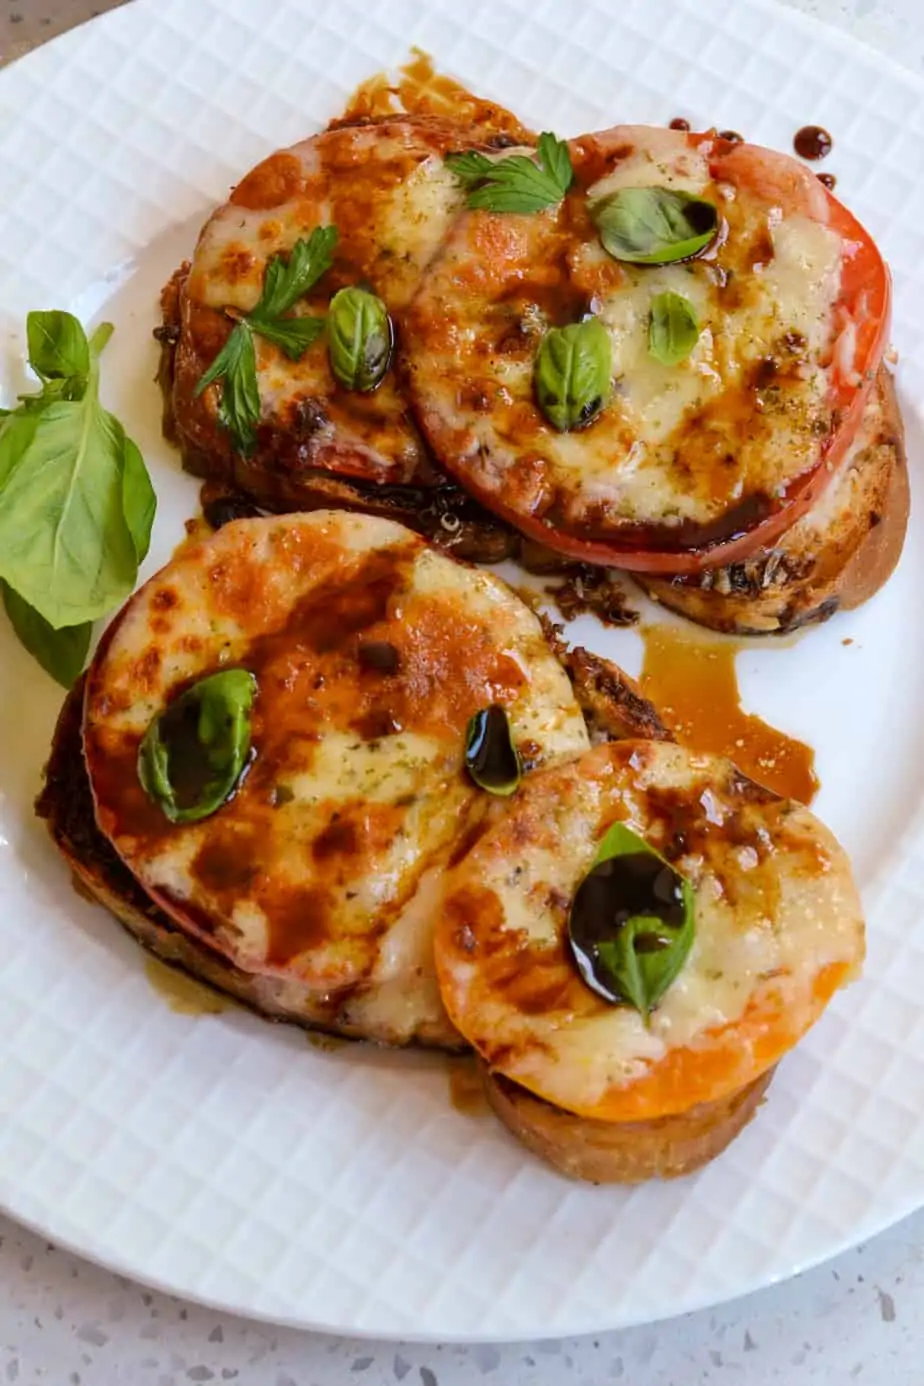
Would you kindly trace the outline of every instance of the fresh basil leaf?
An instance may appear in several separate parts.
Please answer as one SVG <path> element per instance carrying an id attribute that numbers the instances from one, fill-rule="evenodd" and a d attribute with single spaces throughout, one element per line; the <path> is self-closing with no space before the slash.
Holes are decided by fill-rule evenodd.
<path id="1" fill-rule="evenodd" d="M 695 936 L 694 902 L 691 884 L 626 824 L 615 823 L 603 837 L 591 869 L 579 887 L 571 907 L 568 932 L 572 954 L 585 984 L 613 1004 L 631 1004 L 646 1018 L 678 976 L 689 955 Z"/>
<path id="2" fill-rule="evenodd" d="M 89 649 L 93 627 L 91 622 L 55 629 L 6 583 L 0 583 L 5 610 L 19 641 L 27 651 L 53 679 L 66 689 L 70 689 L 83 669 Z"/>
<path id="3" fill-rule="evenodd" d="M 90 367 L 90 352 L 87 337 L 79 320 L 68 312 L 54 310 L 28 313 L 26 321 L 29 365 L 43 381 L 82 376 L 85 382 Z"/>
<path id="4" fill-rule="evenodd" d="M 29 420 L 34 430 L 26 448 L 6 474 L 0 497 L 0 575 L 55 628 L 89 622 L 104 614 L 131 592 L 137 575 L 136 553 L 123 510 L 123 455 L 121 430 L 98 402 L 98 365 L 91 361 L 90 381 L 83 400 L 55 402 Z"/>
<path id="5" fill-rule="evenodd" d="M 499 212 L 532 213 L 557 205 L 564 197 L 574 177 L 567 142 L 559 140 L 550 132 L 544 132 L 539 138 L 536 159 L 515 153 L 494 161 L 474 150 L 447 156 L 445 163 L 468 190 L 467 203 L 469 208 Z"/>
<path id="6" fill-rule="evenodd" d="M 325 327 L 325 318 L 318 316 L 291 317 L 276 319 L 264 319 L 251 316 L 247 320 L 253 330 L 279 347 L 290 360 L 299 360 L 318 337 L 322 335 Z"/>
<path id="7" fill-rule="evenodd" d="M 611 390 L 612 352 L 609 335 L 598 318 L 589 318 L 583 322 L 549 330 L 540 345 L 534 365 L 534 386 L 538 404 L 551 424 L 561 432 L 581 427 L 591 422 L 606 404 Z"/>
<path id="8" fill-rule="evenodd" d="M 37 411 L 26 411 L 20 408 L 8 415 L 0 428 L 0 508 L 3 504 L 2 493 L 14 469 L 25 455 L 33 439 L 37 422 Z"/>
<path id="9" fill-rule="evenodd" d="M 508 797 L 516 791 L 522 775 L 522 762 L 514 743 L 507 713 L 503 706 L 496 704 L 477 711 L 469 721 L 466 732 L 465 751 L 465 767 L 470 777 L 477 786 L 497 796 Z"/>
<path id="10" fill-rule="evenodd" d="M 235 792 L 248 762 L 251 742 L 251 712 L 258 684 L 251 672 L 239 668 L 221 671 L 201 679 L 173 701 L 150 724 L 139 748 L 137 768 L 141 786 L 172 823 L 181 824 L 199 821 L 215 813 Z"/>
<path id="11" fill-rule="evenodd" d="M 251 317 L 253 321 L 277 318 L 289 311 L 332 265 L 334 249 L 339 238 L 336 226 L 316 227 L 308 239 L 301 238 L 295 243 L 286 260 L 276 254 L 267 265 L 261 297 Z"/>
<path id="12" fill-rule="evenodd" d="M 691 258 L 704 251 L 714 238 L 718 227 L 718 211 L 713 203 L 680 190 L 657 187 L 621 188 L 591 205 L 590 212 L 604 248 L 615 259 L 642 264 L 663 264 Z"/>
<path id="13" fill-rule="evenodd" d="M 245 457 L 252 451 L 255 441 L 255 432 L 261 413 L 254 344 L 251 330 L 247 322 L 242 321 L 235 324 L 227 341 L 209 368 L 199 380 L 195 392 L 198 397 L 210 384 L 221 382 L 221 392 L 218 405 L 219 418 L 232 435 L 238 451 Z"/>
<path id="14" fill-rule="evenodd" d="M 662 364 L 669 367 L 676 366 L 688 357 L 699 339 L 700 329 L 699 321 L 693 305 L 684 296 L 667 290 L 655 296 L 652 301 L 649 328 L 649 353 Z"/>
<path id="15" fill-rule="evenodd" d="M 385 304 L 375 294 L 355 286 L 339 290 L 331 301 L 328 320 L 328 346 L 331 369 L 336 379 L 347 389 L 368 392 L 376 388 L 388 369 L 392 350 L 393 336 L 391 323 Z"/>
<path id="16" fill-rule="evenodd" d="M 156 495 L 141 453 L 136 444 L 123 432 L 123 512 L 134 546 L 137 564 L 141 565 L 149 550 L 151 534 L 157 504 Z"/>

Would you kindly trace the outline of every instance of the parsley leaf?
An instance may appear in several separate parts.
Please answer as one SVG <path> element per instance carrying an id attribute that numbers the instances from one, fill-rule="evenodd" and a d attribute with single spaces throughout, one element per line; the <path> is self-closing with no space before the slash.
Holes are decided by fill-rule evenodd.
<path id="1" fill-rule="evenodd" d="M 198 397 L 212 384 L 220 382 L 219 419 L 232 435 L 237 449 L 244 457 L 253 451 L 261 410 L 253 333 L 258 334 L 278 346 L 290 360 L 298 360 L 323 331 L 325 319 L 318 316 L 284 317 L 331 266 L 338 235 L 336 226 L 316 227 L 308 239 L 301 238 L 294 244 L 287 260 L 277 253 L 267 264 L 261 296 L 253 311 L 237 321 L 225 345 L 198 382 L 195 393 Z"/>
<path id="2" fill-rule="evenodd" d="M 260 417 L 260 403 L 252 329 L 245 319 L 236 323 L 228 339 L 211 366 L 200 379 L 196 388 L 196 396 L 201 395 L 208 386 L 220 379 L 222 387 L 218 408 L 220 421 L 232 434 L 239 451 L 245 456 L 252 451 L 255 441 L 255 430 Z"/>
<path id="3" fill-rule="evenodd" d="M 567 142 L 558 140 L 552 132 L 545 132 L 538 138 L 537 161 L 525 155 L 510 155 L 495 161 L 476 151 L 447 156 L 446 164 L 468 190 L 467 203 L 469 208 L 500 212 L 533 213 L 558 204 L 564 197 L 574 177 Z"/>
<path id="4" fill-rule="evenodd" d="M 286 262 L 278 254 L 272 258 L 267 266 L 261 298 L 250 317 L 251 321 L 277 318 L 291 310 L 298 301 L 322 276 L 331 266 L 338 235 L 336 226 L 316 227 L 308 239 L 300 239 L 294 245 Z"/>
<path id="5" fill-rule="evenodd" d="M 279 347 L 290 360 L 297 361 L 324 331 L 325 319 L 319 316 L 304 316 L 272 320 L 255 320 L 249 317 L 248 322 L 259 334 Z"/>

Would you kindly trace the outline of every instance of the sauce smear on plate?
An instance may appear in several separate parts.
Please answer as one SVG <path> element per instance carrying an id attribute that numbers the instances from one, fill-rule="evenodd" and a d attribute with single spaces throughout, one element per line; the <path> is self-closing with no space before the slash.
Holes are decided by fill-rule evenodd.
<path id="1" fill-rule="evenodd" d="M 814 751 L 806 744 L 790 737 L 742 709 L 735 668 L 735 656 L 739 647 L 731 642 L 708 639 L 669 625 L 652 625 L 642 631 L 645 647 L 641 686 L 681 743 L 695 750 L 727 756 L 748 776 L 778 793 L 809 805 L 820 785 L 814 770 Z"/>
<path id="2" fill-rule="evenodd" d="M 415 46 L 409 61 L 397 69 L 395 75 L 381 71 L 362 82 L 351 95 L 340 119 L 347 122 L 386 116 L 401 112 L 412 115 L 434 115 L 456 119 L 463 123 L 489 125 L 496 131 L 507 132 L 518 141 L 528 138 L 528 133 L 516 116 L 501 106 L 478 97 L 456 80 L 437 72 L 430 55 Z"/>

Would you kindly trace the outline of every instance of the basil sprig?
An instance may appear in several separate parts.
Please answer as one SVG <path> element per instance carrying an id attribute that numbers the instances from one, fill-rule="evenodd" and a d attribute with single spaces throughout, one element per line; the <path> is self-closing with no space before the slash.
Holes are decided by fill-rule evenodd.
<path id="1" fill-rule="evenodd" d="M 508 797 L 517 790 L 522 774 L 522 762 L 518 751 L 513 742 L 508 716 L 503 706 L 494 704 L 475 713 L 467 725 L 465 749 L 465 766 L 469 775 L 477 786 L 497 796 Z"/>
<path id="2" fill-rule="evenodd" d="M 144 790 L 172 823 L 180 824 L 199 821 L 213 814 L 234 794 L 247 763 L 251 744 L 251 711 L 257 689 L 256 679 L 249 671 L 237 668 L 210 675 L 198 681 L 172 702 L 151 723 L 141 743 L 138 756 L 138 776 Z"/>
<path id="3" fill-rule="evenodd" d="M 590 871 L 579 887 L 572 904 L 568 926 L 569 940 L 574 959 L 585 983 L 608 1002 L 632 1005 L 646 1019 L 679 974 L 691 950 L 695 933 L 693 892 L 690 883 L 626 824 L 616 823 L 605 833 Z"/>
<path id="4" fill-rule="evenodd" d="M 387 371 L 392 351 L 393 335 L 390 319 L 384 302 L 368 290 L 352 285 L 338 291 L 331 300 L 328 318 L 328 351 L 332 371 L 336 379 L 347 389 L 369 393 L 376 388 Z"/>
<path id="5" fill-rule="evenodd" d="M 641 264 L 664 264 L 692 258 L 704 251 L 714 238 L 718 228 L 718 212 L 716 206 L 707 200 L 680 190 L 657 187 L 634 187 L 621 189 L 593 203 L 590 212 L 604 248 L 614 259 Z"/>
<path id="6" fill-rule="evenodd" d="M 566 431 L 588 425 L 606 404 L 611 390 L 612 352 L 609 335 L 599 319 L 591 317 L 582 322 L 548 330 L 540 345 L 534 365 L 534 385 L 537 402 L 548 420 L 558 431 Z"/>
<path id="7" fill-rule="evenodd" d="M 508 155 L 500 159 L 492 159 L 475 150 L 447 156 L 446 164 L 467 189 L 467 206 L 472 209 L 480 209 L 498 212 L 532 213 L 557 205 L 565 196 L 573 180 L 573 170 L 567 143 L 550 132 L 543 132 L 538 139 L 537 160 L 521 154 Z"/>
<path id="8" fill-rule="evenodd" d="M 20 641 L 50 675 L 68 687 L 80 672 L 89 646 L 92 622 L 130 595 L 149 545 L 156 499 L 141 453 L 117 419 L 99 403 L 100 356 L 114 329 L 104 322 L 88 340 L 80 321 L 67 312 L 30 312 L 26 324 L 29 362 L 42 384 L 37 392 L 21 396 L 15 409 L 5 412 L 0 423 L 0 575 L 6 612 Z"/>
<path id="9" fill-rule="evenodd" d="M 323 332 L 325 319 L 320 316 L 288 317 L 292 309 L 331 266 L 338 234 L 335 226 L 315 228 L 307 239 L 298 239 L 286 260 L 278 253 L 267 264 L 261 296 L 252 312 L 237 320 L 224 346 L 197 384 L 195 394 L 200 396 L 211 384 L 222 382 L 218 407 L 220 420 L 231 434 L 238 452 L 246 456 L 253 450 L 255 435 L 261 412 L 253 334 L 258 334 L 277 345 L 290 360 L 298 360 Z"/>
<path id="10" fill-rule="evenodd" d="M 669 367 L 675 366 L 687 358 L 699 340 L 700 326 L 696 312 L 691 302 L 683 296 L 672 291 L 666 291 L 655 296 L 652 301 L 649 328 L 649 353 L 662 364 Z"/>

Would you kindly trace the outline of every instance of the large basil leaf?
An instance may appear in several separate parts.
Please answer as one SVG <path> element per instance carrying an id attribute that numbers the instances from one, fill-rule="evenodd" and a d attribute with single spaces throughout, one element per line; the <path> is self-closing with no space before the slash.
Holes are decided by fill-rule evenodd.
<path id="1" fill-rule="evenodd" d="M 235 791 L 248 761 L 251 742 L 251 711 L 257 688 L 256 678 L 248 671 L 239 668 L 222 671 L 201 679 L 172 702 L 151 722 L 138 751 L 138 774 L 142 787 L 172 823 L 180 824 L 198 821 L 216 812 Z"/>
<path id="2" fill-rule="evenodd" d="M 594 203 L 590 210 L 604 248 L 616 259 L 640 264 L 662 264 L 690 258 L 702 252 L 714 238 L 718 227 L 718 213 L 715 204 L 680 190 L 656 187 L 621 188 Z"/>
<path id="3" fill-rule="evenodd" d="M 572 904 L 568 926 L 571 951 L 585 983 L 610 1003 L 633 1005 L 646 1019 L 681 971 L 692 947 L 695 932 L 693 892 L 690 883 L 626 824 L 616 823 L 607 831 L 599 847 L 592 868 L 579 887 Z"/>
<path id="4" fill-rule="evenodd" d="M 540 345 L 534 367 L 534 385 L 537 402 L 548 420 L 560 432 L 584 426 L 591 422 L 606 404 L 611 390 L 612 353 L 609 335 L 598 318 L 590 318 L 582 322 L 548 330 Z"/>
<path id="5" fill-rule="evenodd" d="M 140 451 L 137 446 L 123 431 L 123 511 L 135 551 L 137 563 L 141 564 L 148 553 L 152 528 L 156 510 L 156 495 Z"/>
<path id="6" fill-rule="evenodd" d="M 43 381 L 73 377 L 87 378 L 90 368 L 90 347 L 84 330 L 78 319 L 68 312 L 53 310 L 27 314 L 27 338 L 29 365 Z"/>
<path id="7" fill-rule="evenodd" d="M 85 664 L 92 635 L 92 622 L 54 630 L 42 616 L 5 583 L 0 583 L 5 610 L 19 641 L 49 675 L 65 689 L 69 689 L 77 679 Z"/>
<path id="8" fill-rule="evenodd" d="M 34 430 L 28 444 L 7 470 L 0 494 L 0 576 L 55 628 L 93 621 L 130 594 L 137 574 L 136 551 L 123 509 L 123 434 L 118 424 L 99 404 L 91 369 L 91 383 L 82 401 L 56 401 L 34 417 Z"/>

